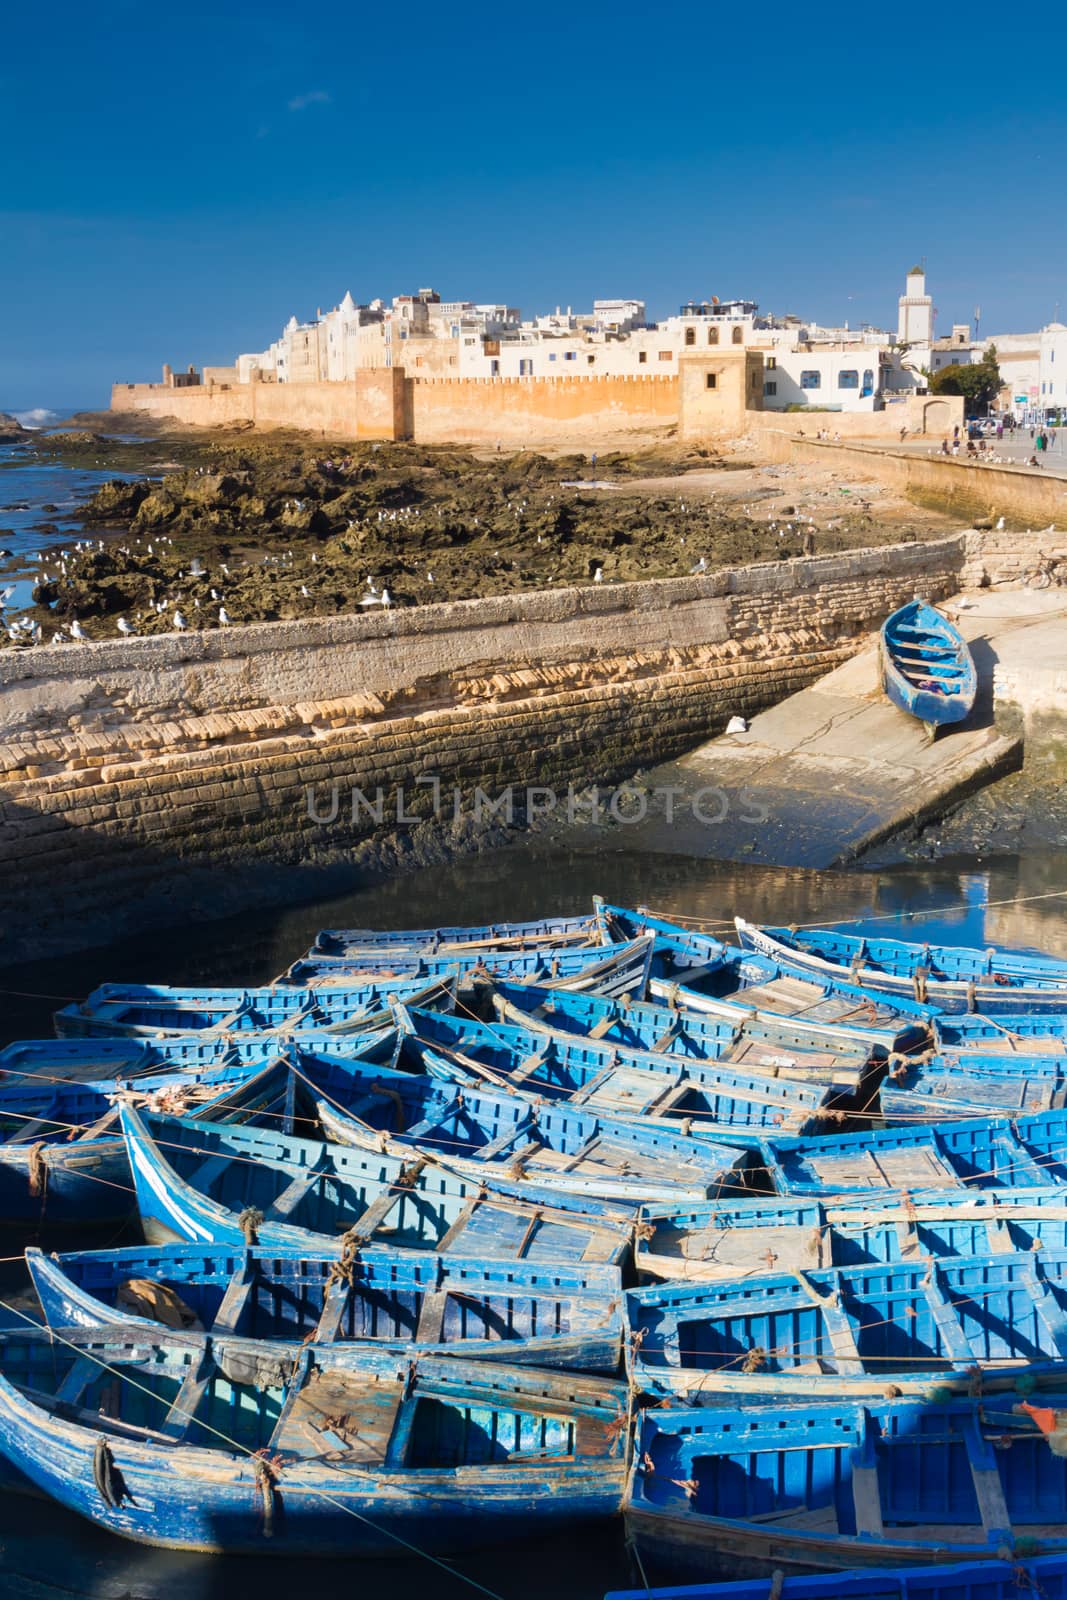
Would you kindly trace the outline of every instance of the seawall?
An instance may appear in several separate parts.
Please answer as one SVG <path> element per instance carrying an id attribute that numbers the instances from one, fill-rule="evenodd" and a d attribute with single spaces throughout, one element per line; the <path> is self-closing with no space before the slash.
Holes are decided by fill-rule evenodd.
<path id="1" fill-rule="evenodd" d="M 413 836 L 408 822 L 396 827 L 398 791 L 404 791 L 408 817 L 432 813 L 436 777 L 447 802 L 426 839 L 446 833 L 475 849 L 487 838 L 487 823 L 471 823 L 470 801 L 477 787 L 494 799 L 509 787 L 611 784 L 652 763 L 673 757 L 720 730 L 733 713 L 749 715 L 804 686 L 849 656 L 889 611 L 920 589 L 934 598 L 955 591 L 969 545 L 964 537 L 731 569 L 700 577 L 534 593 L 381 613 L 4 653 L 0 658 L 0 727 L 3 731 L 0 842 L 0 961 L 46 954 L 120 936 L 154 920 L 206 916 L 345 887 L 391 835 Z M 379 808 L 352 806 L 353 787 Z M 454 825 L 453 788 L 462 795 L 460 822 Z"/>

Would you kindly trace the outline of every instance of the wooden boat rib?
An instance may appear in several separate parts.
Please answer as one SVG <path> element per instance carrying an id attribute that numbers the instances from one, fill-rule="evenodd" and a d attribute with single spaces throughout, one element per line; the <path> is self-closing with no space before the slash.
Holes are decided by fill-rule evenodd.
<path id="1" fill-rule="evenodd" d="M 663 1285 L 628 1293 L 630 1375 L 642 1393 L 680 1395 L 695 1403 L 728 1394 L 819 1397 L 831 1386 L 835 1395 L 884 1397 L 888 1383 L 902 1394 L 924 1394 L 931 1385 L 971 1393 L 978 1373 L 984 1390 L 1013 1385 L 1025 1369 L 1027 1380 L 1062 1387 L 1067 1377 L 1067 1320 L 1060 1300 L 1067 1283 L 1067 1251 L 1030 1250 L 942 1260 L 931 1258 L 753 1276 L 740 1283 Z"/>
<path id="2" fill-rule="evenodd" d="M 936 609 L 918 597 L 893 613 L 883 625 L 880 634 L 880 656 L 883 686 L 890 701 L 906 713 L 923 721 L 932 734 L 941 726 L 963 722 L 973 709 L 977 688 L 977 676 L 971 652 L 957 629 Z"/>
<path id="3" fill-rule="evenodd" d="M 397 1005 L 393 1010 L 405 1038 L 401 1057 L 419 1060 L 422 1071 L 472 1082 L 483 1069 L 499 1085 L 529 1096 L 566 1100 L 581 1108 L 616 1117 L 683 1124 L 682 1132 L 732 1143 L 751 1143 L 760 1128 L 809 1128 L 842 1118 L 828 1107 L 831 1092 L 815 1085 L 742 1073 L 717 1062 L 684 1060 L 600 1042 L 588 1036 L 555 1035 L 505 1024 L 484 1025 L 466 1017 L 453 1019 Z"/>
<path id="4" fill-rule="evenodd" d="M 621 1356 L 622 1312 L 619 1268 L 609 1265 L 478 1261 L 375 1247 L 356 1252 L 342 1266 L 336 1252 L 310 1256 L 295 1249 L 231 1249 L 210 1245 L 175 1244 L 46 1256 L 34 1247 L 26 1251 L 27 1266 L 47 1323 L 55 1328 L 121 1323 L 135 1330 L 200 1327 L 214 1336 L 328 1344 L 367 1340 L 404 1349 L 410 1356 L 456 1353 L 466 1358 L 614 1373 Z"/>
<path id="5" fill-rule="evenodd" d="M 892 941 L 868 941 L 864 938 L 794 932 L 785 928 L 756 926 L 739 917 L 735 921 L 741 946 L 771 959 L 789 963 L 819 978 L 850 983 L 887 996 L 913 997 L 947 1012 L 977 1012 L 998 1014 L 1067 1012 L 1067 969 L 1022 974 L 997 970 L 993 965 L 994 951 L 965 950 L 956 958 L 951 946 L 892 946 Z"/>
<path id="6" fill-rule="evenodd" d="M 745 1572 L 854 1568 L 991 1558 L 1022 1543 L 1028 1553 L 1067 1553 L 1067 1461 L 1053 1449 L 1026 1402 L 1010 1394 L 971 1398 L 807 1402 L 793 1407 L 722 1406 L 645 1412 L 640 1421 L 627 1495 L 627 1526 L 643 1557 L 679 1574 L 736 1576 Z M 1059 1413 L 1067 1395 L 1040 1396 L 1042 1406 Z"/>
<path id="7" fill-rule="evenodd" d="M 1029 1251 L 1067 1249 L 1067 1193 L 1061 1185 L 1041 1188 L 972 1190 L 954 1189 L 891 1193 L 875 1199 L 860 1193 L 827 1200 L 752 1199 L 716 1202 L 693 1207 L 647 1206 L 641 1209 L 635 1241 L 635 1267 L 643 1277 L 678 1282 L 743 1284 L 770 1272 L 791 1272 Z"/>
<path id="8" fill-rule="evenodd" d="M 236 1554 L 382 1556 L 406 1551 L 453 1552 L 618 1511 L 624 1482 L 627 1389 L 605 1379 L 428 1356 L 416 1361 L 365 1346 L 307 1347 L 295 1364 L 259 1343 L 251 1351 L 157 1330 L 145 1336 L 104 1328 L 0 1335 L 0 1450 L 34 1487 L 111 1533 L 145 1544 Z"/>
<path id="9" fill-rule="evenodd" d="M 855 1090 L 871 1073 L 871 1051 L 865 1042 L 844 1039 L 833 1049 L 825 1038 L 788 1021 L 762 1022 L 754 1018 L 717 1018 L 665 1006 L 529 985 L 501 983 L 493 988 L 493 1006 L 501 1022 L 554 1033 L 589 1035 L 598 1041 L 654 1053 L 719 1061 L 747 1072 Z"/>
<path id="10" fill-rule="evenodd" d="M 345 1246 L 350 1250 L 381 1243 L 408 1249 L 500 1260 L 621 1262 L 629 1252 L 634 1213 L 623 1206 L 536 1188 L 491 1186 L 418 1158 L 410 1162 L 264 1129 L 236 1129 L 144 1114 L 123 1106 L 121 1116 L 145 1237 L 153 1244 L 186 1241 L 237 1246 L 251 1242 L 269 1248 L 289 1246 L 313 1255 Z"/>

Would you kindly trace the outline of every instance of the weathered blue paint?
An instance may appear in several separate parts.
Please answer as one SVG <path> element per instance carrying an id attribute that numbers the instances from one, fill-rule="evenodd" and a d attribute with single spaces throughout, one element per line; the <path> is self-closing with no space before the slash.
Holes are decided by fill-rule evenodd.
<path id="1" fill-rule="evenodd" d="M 883 687 L 890 701 L 900 709 L 934 727 L 963 722 L 973 708 L 978 680 L 971 652 L 957 629 L 936 609 L 918 597 L 893 613 L 883 624 L 880 635 L 880 657 Z"/>
<path id="2" fill-rule="evenodd" d="M 1042 1249 L 941 1259 L 915 1257 L 884 1264 L 761 1274 L 719 1284 L 665 1284 L 628 1293 L 630 1371 L 637 1389 L 647 1394 L 678 1394 L 697 1403 L 731 1393 L 757 1398 L 767 1393 L 815 1398 L 826 1394 L 883 1397 L 889 1385 L 905 1395 L 927 1394 L 933 1386 L 971 1393 L 978 1373 L 985 1393 L 997 1385 L 1013 1386 L 1024 1368 L 1027 1381 L 1062 1388 L 1067 1384 L 1067 1319 L 1060 1301 L 1067 1287 L 1067 1251 Z"/>
<path id="3" fill-rule="evenodd" d="M 647 998 L 728 1018 L 788 1019 L 838 1042 L 843 1036 L 867 1041 L 883 1054 L 926 1042 L 936 1009 L 904 997 L 888 998 L 853 984 L 817 979 L 797 967 L 737 948 L 639 911 L 605 905 L 601 908 L 610 937 L 636 937 L 645 932 L 655 934 L 656 948 Z"/>
<path id="4" fill-rule="evenodd" d="M 589 1035 L 606 1043 L 697 1060 L 719 1061 L 747 1072 L 855 1090 L 872 1074 L 872 1052 L 866 1042 L 844 1036 L 836 1046 L 826 1036 L 784 1019 L 761 1021 L 755 1018 L 721 1018 L 666 1005 L 618 999 L 542 986 L 502 983 L 495 986 L 492 1003 L 502 1022 L 556 1033 Z"/>
<path id="5" fill-rule="evenodd" d="M 822 980 L 849 982 L 886 996 L 921 998 L 944 1012 L 1025 1013 L 1067 1011 L 1067 964 L 1050 959 L 1007 956 L 1001 964 L 996 952 L 937 945 L 909 945 L 894 941 L 773 927 L 758 927 L 738 918 L 736 924 L 742 945 L 769 958 L 784 961 Z"/>
<path id="6" fill-rule="evenodd" d="M 55 1328 L 121 1323 L 160 1330 L 139 1283 L 159 1284 L 180 1298 L 178 1309 L 211 1333 L 277 1341 L 339 1343 L 361 1340 L 396 1344 L 413 1355 L 456 1353 L 465 1357 L 595 1372 L 616 1372 L 621 1356 L 622 1304 L 619 1268 L 603 1264 L 478 1261 L 373 1246 L 355 1253 L 340 1271 L 337 1253 L 310 1255 L 298 1249 L 230 1249 L 213 1245 L 171 1244 L 46 1256 L 31 1247 L 25 1258 L 47 1322 Z"/>
<path id="7" fill-rule="evenodd" d="M 975 1190 L 962 1187 L 889 1193 L 875 1198 L 861 1190 L 822 1200 L 781 1199 L 722 1201 L 691 1207 L 647 1206 L 641 1209 L 634 1263 L 643 1275 L 671 1281 L 739 1283 L 762 1273 L 867 1265 L 1046 1249 L 1067 1250 L 1067 1188 L 1059 1187 Z"/>
<path id="8" fill-rule="evenodd" d="M 1067 1460 L 1053 1452 L 1034 1418 L 1019 1408 L 1022 1396 L 1008 1393 L 976 1398 L 810 1401 L 784 1407 L 779 1403 L 645 1412 L 640 1420 L 627 1494 L 627 1527 L 641 1553 L 668 1571 L 702 1577 L 749 1572 L 857 1568 L 1001 1557 L 1024 1541 L 1027 1555 L 1067 1553 Z M 1060 1410 L 1067 1395 L 1040 1395 L 1041 1405 Z"/>
<path id="9" fill-rule="evenodd" d="M 625 1206 L 528 1186 L 489 1185 L 416 1158 L 408 1164 L 395 1157 L 290 1136 L 276 1130 L 231 1128 L 137 1112 L 124 1105 L 121 1114 L 144 1232 L 151 1243 L 179 1240 L 240 1246 L 246 1241 L 238 1217 L 249 1207 L 263 1213 L 257 1232 L 261 1247 L 293 1246 L 315 1255 L 339 1244 L 345 1230 L 352 1248 L 370 1242 L 502 1260 L 620 1262 L 628 1255 L 634 1212 Z"/>
<path id="10" fill-rule="evenodd" d="M 1031 1559 L 989 1560 L 905 1568 L 883 1568 L 860 1572 L 785 1576 L 774 1588 L 778 1600 L 1016 1600 L 1028 1593 L 1050 1600 L 1067 1600 L 1067 1559 L 1058 1555 Z M 765 1579 L 758 1579 L 611 1591 L 603 1600 L 768 1600 L 768 1585 Z"/>
<path id="11" fill-rule="evenodd" d="M 554 946 L 579 943 L 600 944 L 598 915 L 594 912 L 584 915 L 548 917 L 526 921 L 504 922 L 480 925 L 459 925 L 404 930 L 328 929 L 319 932 L 308 954 L 308 959 L 324 956 L 345 958 L 372 950 L 402 950 L 406 952 L 438 954 L 451 948 L 517 946 L 538 944 Z"/>
<path id="12" fill-rule="evenodd" d="M 832 1092 L 819 1085 L 746 1073 L 719 1062 L 684 1059 L 603 1042 L 587 1036 L 554 1034 L 504 1023 L 481 1024 L 468 1017 L 451 1017 L 399 1006 L 393 1009 L 406 1035 L 400 1058 L 418 1061 L 422 1071 L 464 1082 L 486 1080 L 544 1098 L 574 1100 L 583 1107 L 614 1116 L 673 1122 L 691 1135 L 753 1145 L 760 1129 L 775 1127 L 799 1131 L 842 1120 L 828 1105 Z"/>
<path id="13" fill-rule="evenodd" d="M 451 1552 L 617 1512 L 623 1491 L 627 1434 L 627 1388 L 609 1380 L 444 1357 L 412 1359 L 365 1345 L 310 1347 L 295 1361 L 263 1344 L 168 1334 L 161 1329 L 135 1338 L 121 1329 L 71 1330 L 60 1342 L 44 1331 L 0 1338 L 0 1450 L 39 1490 L 101 1527 L 138 1543 L 241 1554 L 380 1556 L 404 1553 L 401 1539 L 428 1553 Z"/>
<path id="14" fill-rule="evenodd" d="M 1009 1119 L 1005 1117 L 976 1117 L 929 1126 L 889 1128 L 832 1139 L 765 1137 L 761 1140 L 762 1159 L 774 1190 L 781 1195 L 811 1196 L 857 1192 L 873 1193 L 944 1186 L 984 1188 L 1036 1186 L 1067 1182 L 1067 1108 Z"/>
<path id="15" fill-rule="evenodd" d="M 471 1083 L 456 1082 L 293 1052 L 293 1070 L 298 1086 L 311 1096 L 319 1126 L 328 1140 L 406 1159 L 421 1154 L 468 1176 L 515 1184 L 529 1182 L 570 1193 L 641 1204 L 644 1200 L 702 1198 L 743 1189 L 748 1153 L 741 1145 L 685 1136 L 677 1125 L 655 1119 L 631 1119 L 563 1101 L 554 1102 Z"/>
<path id="16" fill-rule="evenodd" d="M 454 984 L 447 973 L 430 978 L 419 974 L 393 979 L 383 975 L 341 987 L 298 988 L 279 985 L 256 989 L 212 988 L 177 988 L 153 985 L 103 984 L 82 1003 L 69 1005 L 55 1014 L 56 1031 L 62 1038 L 145 1038 L 154 1042 L 168 1035 L 186 1035 L 202 1031 L 228 1034 L 326 1029 L 343 1034 L 377 1030 L 388 1020 L 388 1003 L 393 997 L 446 1008 L 454 1004 Z"/>
<path id="17" fill-rule="evenodd" d="M 498 978 L 528 978 L 533 981 L 560 983 L 610 994 L 644 993 L 653 952 L 653 940 L 639 936 L 590 948 L 477 949 L 471 952 L 445 951 L 440 953 L 370 952 L 350 958 L 319 957 L 297 961 L 277 982 L 314 987 L 321 1003 L 323 984 L 359 983 L 381 974 L 427 981 L 434 977 L 458 977 L 461 989 Z"/>

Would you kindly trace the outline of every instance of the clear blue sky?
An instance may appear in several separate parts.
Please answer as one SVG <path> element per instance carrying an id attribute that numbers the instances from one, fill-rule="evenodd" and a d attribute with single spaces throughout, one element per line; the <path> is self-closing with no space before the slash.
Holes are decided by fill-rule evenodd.
<path id="1" fill-rule="evenodd" d="M 925 254 L 941 329 L 982 307 L 982 331 L 1026 330 L 1067 311 L 1067 113 L 1061 72 L 1067 35 L 1060 7 L 780 4 L 761 7 L 560 5 L 366 8 L 337 4 L 77 3 L 10 5 L 0 33 L 0 408 L 105 404 L 112 380 L 156 378 L 160 362 L 228 362 L 238 350 L 263 348 L 292 311 L 305 318 L 350 290 L 360 300 L 432 284 L 448 298 L 504 299 L 527 312 L 614 295 L 642 295 L 660 316 L 690 296 L 755 297 L 766 309 L 893 325 L 905 268 Z"/>

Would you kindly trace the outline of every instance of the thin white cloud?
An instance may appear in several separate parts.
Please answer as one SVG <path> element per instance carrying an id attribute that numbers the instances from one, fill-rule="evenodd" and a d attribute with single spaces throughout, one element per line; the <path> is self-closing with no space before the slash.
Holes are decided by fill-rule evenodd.
<path id="1" fill-rule="evenodd" d="M 313 105 L 327 105 L 331 103 L 331 96 L 326 90 L 316 90 L 294 97 L 288 101 L 288 108 L 290 112 L 300 112 Z"/>

